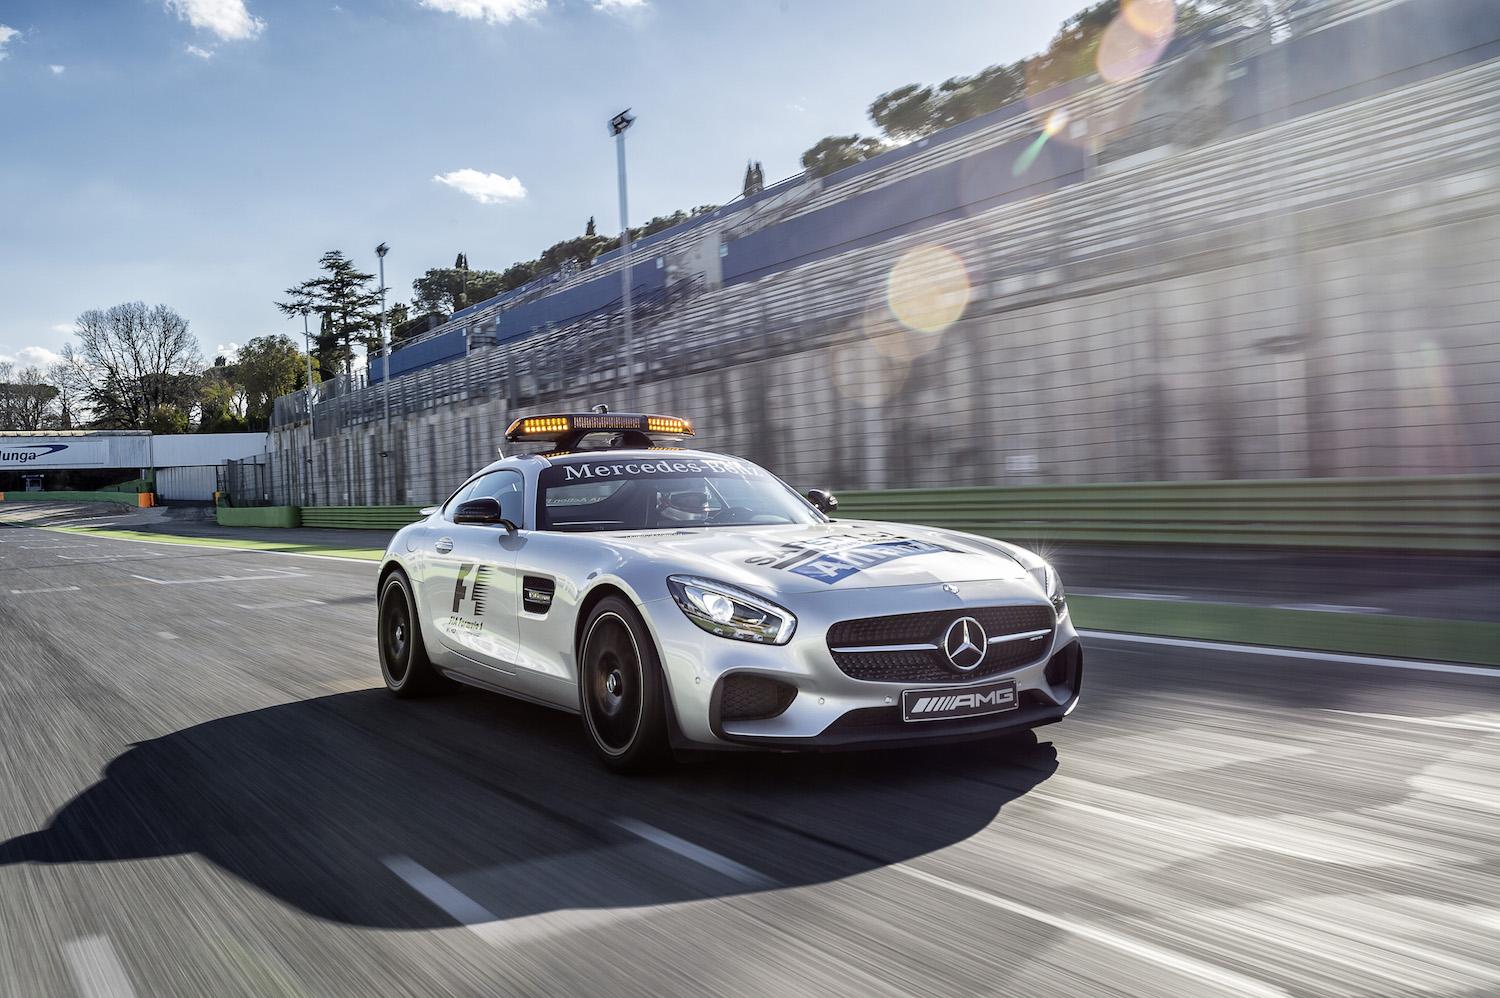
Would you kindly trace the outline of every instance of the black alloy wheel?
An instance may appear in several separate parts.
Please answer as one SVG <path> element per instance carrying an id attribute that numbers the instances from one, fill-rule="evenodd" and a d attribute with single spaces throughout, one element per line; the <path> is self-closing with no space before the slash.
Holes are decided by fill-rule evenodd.
<path id="1" fill-rule="evenodd" d="M 419 627 L 409 581 L 403 572 L 396 570 L 382 584 L 378 608 L 377 637 L 382 674 L 388 689 L 397 696 L 406 697 L 417 696 L 430 692 L 438 685 L 440 677 L 427 656 Z"/>
<path id="2" fill-rule="evenodd" d="M 664 759 L 667 747 L 664 684 L 657 655 L 638 613 L 623 599 L 609 596 L 595 607 L 585 624 L 580 657 L 580 704 L 587 732 L 602 760 L 610 767 L 622 771 L 637 771 L 649 768 Z"/>

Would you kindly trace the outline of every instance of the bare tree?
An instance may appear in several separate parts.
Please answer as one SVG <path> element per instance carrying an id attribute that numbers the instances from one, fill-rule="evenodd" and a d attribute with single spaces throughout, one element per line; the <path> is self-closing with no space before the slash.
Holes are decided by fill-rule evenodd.
<path id="1" fill-rule="evenodd" d="M 87 410 L 94 426 L 113 428 L 148 428 L 154 424 L 159 412 L 186 411 L 195 403 L 202 360 L 198 343 L 190 333 L 188 321 L 167 306 L 132 302 L 82 313 L 76 323 L 77 346 L 67 345 L 62 352 L 64 380 L 75 404 Z"/>

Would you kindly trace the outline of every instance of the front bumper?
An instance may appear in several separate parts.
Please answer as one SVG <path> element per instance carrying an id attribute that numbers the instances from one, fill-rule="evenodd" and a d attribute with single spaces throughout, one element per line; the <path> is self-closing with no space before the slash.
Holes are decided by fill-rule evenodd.
<path id="1" fill-rule="evenodd" d="M 817 594 L 789 605 L 798 618 L 797 632 L 786 646 L 767 646 L 710 636 L 689 621 L 671 599 L 651 601 L 643 607 L 662 659 L 678 734 L 693 747 L 748 747 L 802 749 L 890 746 L 980 738 L 1055 722 L 1074 709 L 1082 683 L 1082 654 L 1070 614 L 1058 621 L 1050 640 L 1031 661 L 1004 672 L 972 680 L 959 673 L 941 682 L 875 682 L 851 678 L 835 664 L 826 639 L 830 625 L 845 619 L 1033 602 L 1035 597 L 1019 597 L 1013 583 L 965 583 L 961 605 L 938 585 Z M 1017 709 L 976 717 L 912 723 L 901 720 L 902 693 L 907 690 L 985 685 L 1002 679 L 1016 682 Z M 735 675 L 761 676 L 794 686 L 797 694 L 781 714 L 761 719 L 723 719 L 720 700 L 725 678 Z"/>

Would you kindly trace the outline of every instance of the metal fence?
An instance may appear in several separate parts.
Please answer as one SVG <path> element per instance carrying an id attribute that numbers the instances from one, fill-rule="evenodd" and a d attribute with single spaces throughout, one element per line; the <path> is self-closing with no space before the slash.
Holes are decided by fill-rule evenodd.
<path id="1" fill-rule="evenodd" d="M 626 357 L 616 310 L 372 387 L 350 382 L 317 401 L 310 435 L 302 395 L 279 401 L 267 491 L 280 502 L 347 504 L 430 502 L 496 454 L 505 424 L 517 413 L 595 402 L 625 405 L 626 363 L 634 364 L 640 405 L 692 415 L 706 431 L 703 443 L 744 454 L 799 482 L 856 488 L 1065 482 L 1493 472 L 1500 469 L 1500 425 L 1493 405 L 1500 382 L 1500 190 L 1500 62 L 1494 61 L 1258 132 L 1141 163 L 1103 167 L 1085 184 L 939 224 L 747 283 L 647 303 L 638 315 L 634 357 Z M 961 262 L 962 288 L 940 280 L 905 294 L 965 297 L 962 318 L 932 331 L 902 320 L 891 277 L 903 262 L 933 247 Z"/>
<path id="2" fill-rule="evenodd" d="M 253 458 L 240 460 L 230 459 L 223 465 L 218 489 L 232 506 L 268 506 L 272 501 L 272 479 L 265 459 Z"/>

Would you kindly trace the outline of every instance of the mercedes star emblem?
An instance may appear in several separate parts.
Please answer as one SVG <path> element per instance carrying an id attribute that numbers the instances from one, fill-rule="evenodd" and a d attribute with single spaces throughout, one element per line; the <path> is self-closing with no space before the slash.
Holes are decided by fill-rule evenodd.
<path id="1" fill-rule="evenodd" d="M 981 624 L 974 617 L 963 617 L 954 621 L 946 631 L 943 641 L 943 649 L 950 662 L 956 669 L 966 672 L 974 670 L 983 662 L 987 649 L 987 636 Z"/>

